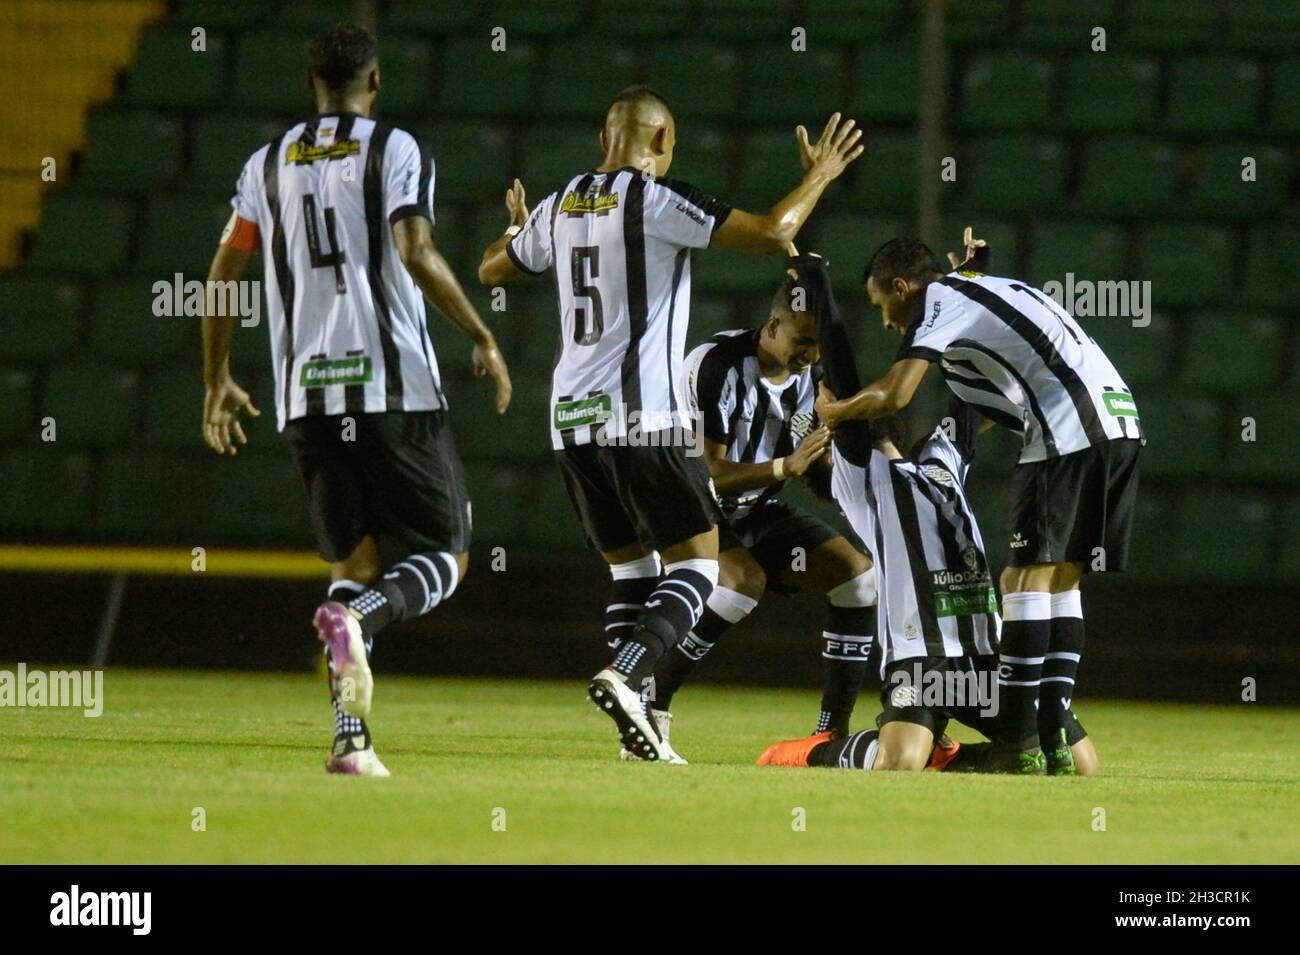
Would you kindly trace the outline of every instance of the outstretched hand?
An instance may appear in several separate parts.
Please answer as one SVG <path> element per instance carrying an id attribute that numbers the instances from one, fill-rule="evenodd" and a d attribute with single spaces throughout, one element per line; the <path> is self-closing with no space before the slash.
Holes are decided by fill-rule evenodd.
<path id="1" fill-rule="evenodd" d="M 858 144 L 863 130 L 855 128 L 855 121 L 851 119 L 841 122 L 841 114 L 836 112 L 829 119 L 817 143 L 811 143 L 807 129 L 802 124 L 796 127 L 796 136 L 799 145 L 801 165 L 806 172 L 817 170 L 823 172 L 832 180 L 838 177 L 846 167 L 863 153 L 864 147 Z"/>
<path id="2" fill-rule="evenodd" d="M 984 248 L 987 244 L 985 240 L 974 238 L 972 227 L 968 226 L 964 228 L 962 240 L 965 251 L 964 257 L 959 257 L 956 252 L 947 252 L 947 258 L 955 270 L 965 263 L 971 261 L 975 256 L 980 248 Z"/>

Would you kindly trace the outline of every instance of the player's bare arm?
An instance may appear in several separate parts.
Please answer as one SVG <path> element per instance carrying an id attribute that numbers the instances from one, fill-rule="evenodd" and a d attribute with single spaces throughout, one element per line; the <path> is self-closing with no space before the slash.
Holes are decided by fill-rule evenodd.
<path id="1" fill-rule="evenodd" d="M 865 387 L 853 396 L 838 401 L 824 384 L 820 386 L 816 409 L 818 416 L 825 426 L 832 429 L 844 420 L 867 419 L 895 414 L 911 402 L 931 363 L 923 359 L 909 358 L 895 362 L 885 376 Z"/>
<path id="2" fill-rule="evenodd" d="M 490 374 L 496 384 L 495 406 L 498 413 L 504 413 L 510 403 L 512 386 L 507 366 L 493 335 L 470 302 L 451 268 L 434 246 L 429 220 L 421 216 L 409 216 L 398 221 L 393 227 L 393 235 L 400 259 L 416 284 L 433 305 L 466 335 L 474 344 L 474 365 L 476 375 Z"/>
<path id="3" fill-rule="evenodd" d="M 806 128 L 801 125 L 796 130 L 804 176 L 796 188 L 765 213 L 755 214 L 735 209 L 713 235 L 713 245 L 762 254 L 775 254 L 786 250 L 816 205 L 826 187 L 862 154 L 864 146 L 858 144 L 862 134 L 852 119 L 841 121 L 841 113 L 835 113 L 830 117 L 817 143 L 810 142 Z"/>
<path id="4" fill-rule="evenodd" d="M 704 456 L 718 493 L 725 496 L 772 486 L 788 478 L 805 476 L 816 461 L 824 457 L 829 447 L 830 430 L 822 426 L 806 435 L 794 452 L 782 458 L 758 463 L 746 463 L 734 462 L 726 459 L 726 445 L 705 438 L 703 444 Z"/>
<path id="5" fill-rule="evenodd" d="M 529 213 L 526 203 L 525 187 L 516 178 L 506 193 L 505 202 L 509 217 L 509 225 L 506 232 L 485 250 L 478 272 L 479 281 L 489 287 L 503 284 L 517 279 L 523 274 L 511 260 L 506 248 L 510 240 L 527 221 Z"/>
<path id="6" fill-rule="evenodd" d="M 229 368 L 229 357 L 236 319 L 231 315 L 209 314 L 208 307 L 223 300 L 218 296 L 206 296 L 202 320 L 203 362 L 205 393 L 202 428 L 205 443 L 219 454 L 237 454 L 237 446 L 248 443 L 240 422 L 241 413 L 256 418 L 260 413 L 253 405 L 247 392 L 232 379 Z M 251 252 L 223 242 L 218 248 L 208 274 L 208 283 L 240 281 L 252 257 Z"/>

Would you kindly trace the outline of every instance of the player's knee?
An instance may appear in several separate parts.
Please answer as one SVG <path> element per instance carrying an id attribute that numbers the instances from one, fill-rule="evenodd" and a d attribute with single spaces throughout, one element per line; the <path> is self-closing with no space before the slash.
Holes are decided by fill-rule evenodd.
<path id="1" fill-rule="evenodd" d="M 882 744 L 878 750 L 875 762 L 872 768 L 876 771 L 901 771 L 906 772 L 923 770 L 929 759 L 930 750 L 909 742 L 904 742 L 891 745 Z"/>
<path id="2" fill-rule="evenodd" d="M 761 600 L 766 588 L 766 575 L 761 566 L 751 560 L 732 560 L 724 558 L 719 563 L 718 586 L 731 590 L 756 601 Z"/>
<path id="3" fill-rule="evenodd" d="M 829 590 L 826 595 L 829 603 L 836 607 L 855 608 L 872 607 L 877 601 L 876 573 L 867 559 L 863 558 L 861 569 L 848 579 Z"/>
<path id="4" fill-rule="evenodd" d="M 469 553 L 466 551 L 452 555 L 457 566 L 458 572 L 458 580 L 463 581 L 466 575 L 469 564 Z"/>

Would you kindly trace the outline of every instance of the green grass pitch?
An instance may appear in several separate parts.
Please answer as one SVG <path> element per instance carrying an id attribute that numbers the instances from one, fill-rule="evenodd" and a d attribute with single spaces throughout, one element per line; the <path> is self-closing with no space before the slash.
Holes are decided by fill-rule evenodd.
<path id="1" fill-rule="evenodd" d="M 814 692 L 689 686 L 678 699 L 673 743 L 693 764 L 686 767 L 620 763 L 613 728 L 584 698 L 584 684 L 378 677 L 372 724 L 380 754 L 395 775 L 388 781 L 330 777 L 321 769 L 332 730 L 324 683 L 307 676 L 110 670 L 105 674 L 105 714 L 91 720 L 72 710 L 0 708 L 0 863 L 770 862 L 809 863 L 1294 863 L 1300 860 L 1300 776 L 1295 712 L 1247 705 L 1221 707 L 1081 701 L 1080 714 L 1097 742 L 1105 775 L 1092 780 L 758 768 L 751 763 L 767 742 L 805 732 L 817 709 Z M 859 704 L 859 724 L 875 716 L 874 695 Z M 196 807 L 204 811 L 206 831 L 193 830 Z M 1104 832 L 1094 827 L 1104 809 Z"/>

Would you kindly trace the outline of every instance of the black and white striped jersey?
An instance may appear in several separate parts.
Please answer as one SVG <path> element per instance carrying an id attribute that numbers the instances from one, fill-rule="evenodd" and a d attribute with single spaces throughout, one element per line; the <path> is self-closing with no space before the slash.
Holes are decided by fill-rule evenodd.
<path id="1" fill-rule="evenodd" d="M 262 243 L 279 427 L 301 415 L 434 410 L 445 407 L 437 364 L 427 331 L 424 298 L 398 258 L 391 226 L 405 216 L 418 215 L 433 220 L 433 163 L 411 134 L 368 118 L 346 113 L 322 115 L 297 124 L 254 153 L 243 168 L 232 203 L 236 216 L 257 226 Z"/>
<path id="2" fill-rule="evenodd" d="M 761 372 L 758 354 L 759 329 L 721 332 L 692 350 L 685 362 L 685 392 L 690 414 L 706 438 L 726 447 L 726 460 L 741 463 L 763 463 L 790 454 L 813 427 L 817 382 L 816 366 L 812 366 L 778 384 L 767 379 Z M 731 520 L 746 516 L 753 508 L 777 494 L 781 484 L 744 492 L 721 502 L 724 511 Z"/>
<path id="3" fill-rule="evenodd" d="M 510 259 L 523 271 L 537 275 L 552 268 L 556 282 L 561 333 L 552 383 L 550 427 L 554 449 L 591 442 L 602 424 L 605 439 L 623 438 L 630 429 L 646 432 L 690 426 L 679 385 L 689 316 L 691 249 L 707 247 L 716 228 L 728 218 L 730 207 L 690 186 L 672 179 L 647 177 L 632 167 L 614 171 L 582 173 L 537 204 L 521 231 L 506 245 Z"/>
<path id="4" fill-rule="evenodd" d="M 953 393 L 996 422 L 1024 434 L 1020 463 L 1045 460 L 1120 438 L 1145 438 L 1133 395 L 1101 348 L 1083 331 L 1075 320 L 1045 293 L 1014 279 L 994 277 L 972 272 L 958 272 L 934 281 L 927 289 L 922 316 L 907 332 L 898 357 L 939 361 L 945 378 Z"/>
<path id="5" fill-rule="evenodd" d="M 926 656 L 964 657 L 996 653 L 1000 625 L 995 584 L 985 554 L 981 534 L 964 488 L 978 419 L 964 408 L 949 416 L 955 423 L 955 438 L 950 439 L 941 425 L 925 444 L 916 459 L 891 460 L 878 450 L 871 451 L 866 468 L 851 463 L 834 447 L 832 494 L 870 554 L 877 574 L 878 641 L 881 648 L 881 675 L 892 662 Z"/>

